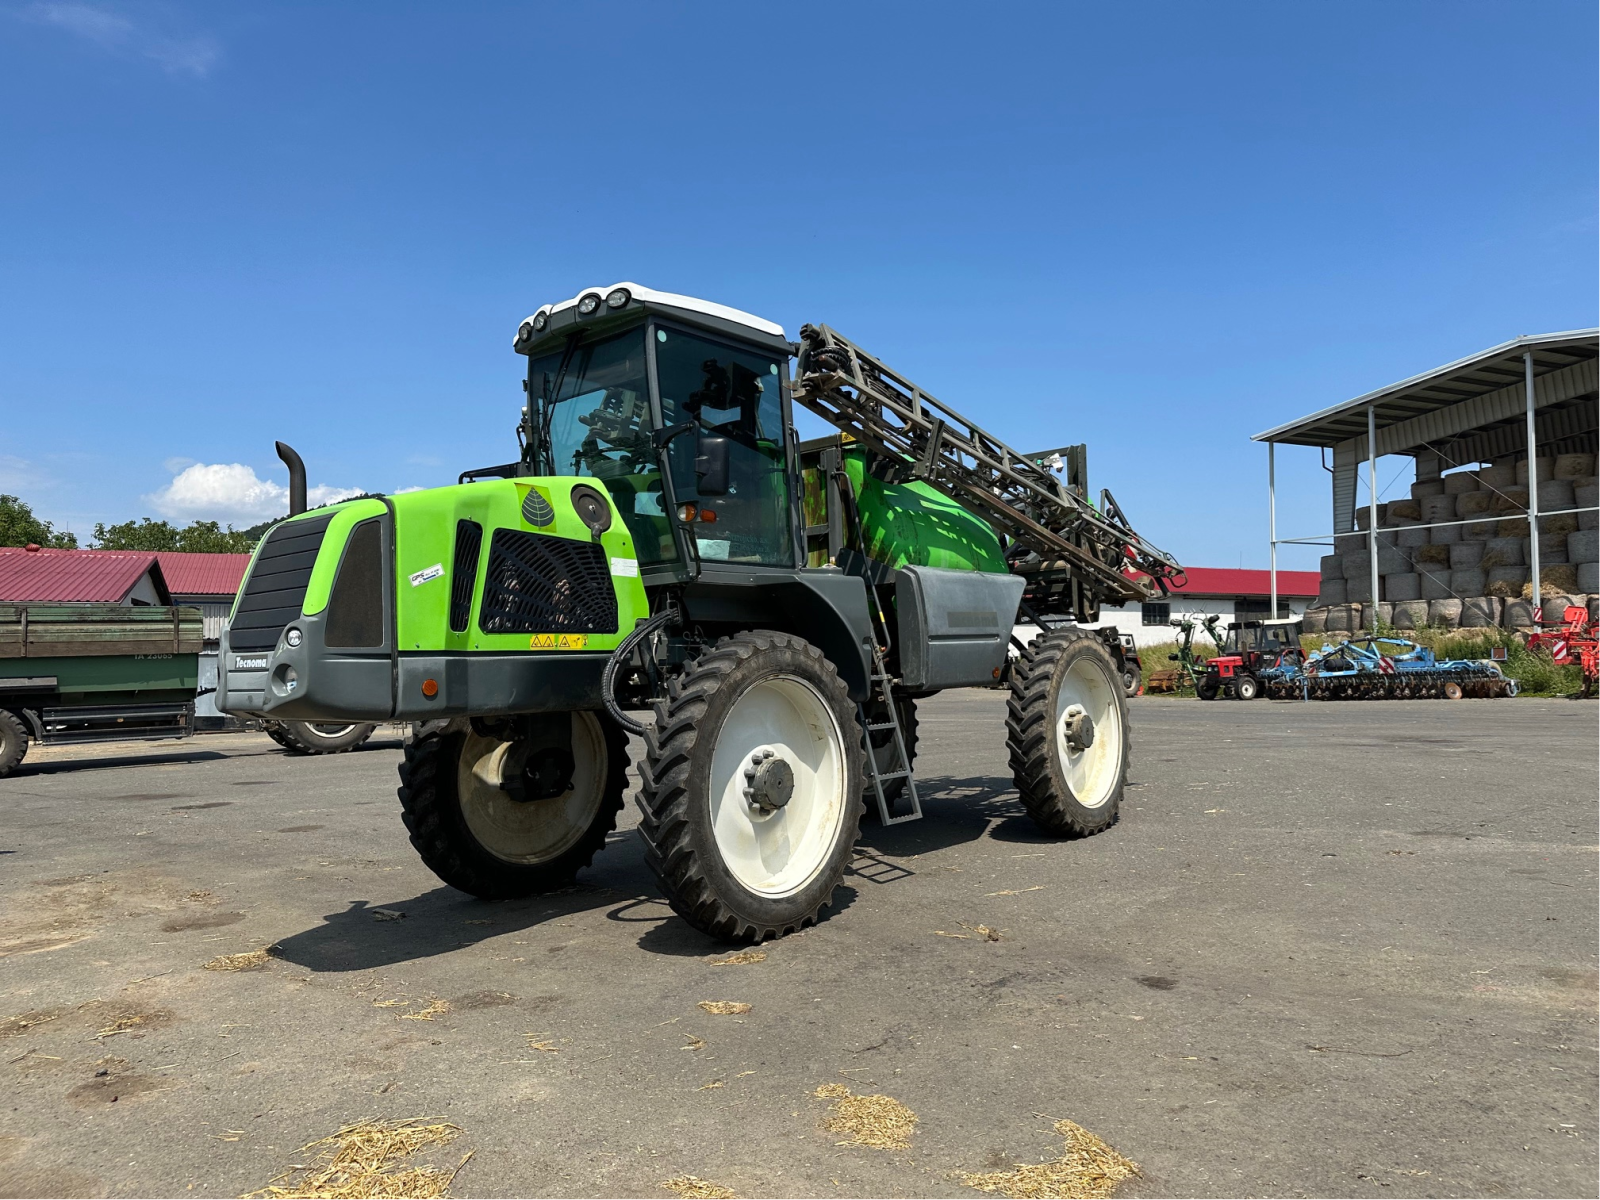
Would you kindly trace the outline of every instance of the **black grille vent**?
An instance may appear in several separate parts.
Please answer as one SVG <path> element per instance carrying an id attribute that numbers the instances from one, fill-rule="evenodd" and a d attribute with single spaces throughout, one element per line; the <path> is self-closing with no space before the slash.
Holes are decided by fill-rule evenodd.
<path id="1" fill-rule="evenodd" d="M 384 645 L 384 571 L 381 526 L 377 517 L 358 523 L 348 539 L 331 594 L 325 626 L 325 644 L 331 648 L 372 648 Z"/>
<path id="2" fill-rule="evenodd" d="M 618 610 L 604 549 L 600 545 L 501 528 L 493 533 L 479 624 L 484 633 L 616 633 L 618 626 Z"/>
<path id="3" fill-rule="evenodd" d="M 260 651 L 273 649 L 284 626 L 300 615 L 310 575 L 332 514 L 285 523 L 270 531 L 250 573 L 230 627 L 229 643 L 232 650 Z"/>
<path id="4" fill-rule="evenodd" d="M 460 519 L 457 524 L 455 547 L 451 579 L 451 599 L 449 621 L 451 631 L 464 632 L 469 627 L 471 605 L 482 541 L 482 526 L 473 521 Z"/>

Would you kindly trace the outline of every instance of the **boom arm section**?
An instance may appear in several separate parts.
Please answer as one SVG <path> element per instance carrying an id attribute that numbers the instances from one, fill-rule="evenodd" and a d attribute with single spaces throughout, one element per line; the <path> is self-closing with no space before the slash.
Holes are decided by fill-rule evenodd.
<path id="1" fill-rule="evenodd" d="M 1137 601 L 1168 590 L 1168 581 L 1183 575 L 1178 562 L 1134 532 L 1109 492 L 1103 492 L 1101 509 L 1059 481 L 1050 470 L 1006 445 L 946 406 L 827 326 L 803 326 L 793 399 L 871 449 L 903 477 L 922 480 L 979 513 L 1012 542 L 1006 554 L 1015 571 L 1045 584 L 1064 578 L 1074 579 L 1098 600 Z M 1130 567 L 1149 578 L 1136 580 L 1123 572 Z"/>

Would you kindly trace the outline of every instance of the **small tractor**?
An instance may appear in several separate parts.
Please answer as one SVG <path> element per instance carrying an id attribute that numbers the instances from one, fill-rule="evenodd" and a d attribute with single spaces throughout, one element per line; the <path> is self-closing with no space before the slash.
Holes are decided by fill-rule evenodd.
<path id="1" fill-rule="evenodd" d="M 1300 643 L 1302 624 L 1299 618 L 1232 622 L 1217 655 L 1205 663 L 1203 673 L 1195 684 L 1199 699 L 1211 701 L 1224 694 L 1240 700 L 1254 699 L 1261 693 L 1265 680 L 1277 682 L 1298 668 L 1305 658 Z"/>
<path id="2" fill-rule="evenodd" d="M 1124 650 L 1115 630 L 1088 631 L 1103 601 L 1139 602 L 1182 578 L 1178 563 L 1137 535 L 1108 491 L 1091 503 L 1082 476 L 1068 481 L 969 422 L 831 328 L 805 325 L 792 343 L 779 325 L 726 306 L 622 283 L 540 308 L 518 328 L 512 348 L 528 359 L 516 460 L 462 473 L 456 485 L 305 510 L 305 466 L 288 446 L 292 511 L 258 545 L 222 640 L 218 706 L 264 719 L 339 724 L 411 722 L 398 793 L 413 847 L 446 884 L 488 900 L 560 889 L 603 847 L 624 802 L 629 733 L 643 740 L 639 805 L 646 858 L 674 910 L 717 939 L 759 941 L 813 924 L 843 877 L 868 801 L 885 825 L 922 815 L 913 772 L 918 700 L 950 688 L 995 685 L 1007 671 L 1006 743 L 1021 803 L 1044 831 L 1063 838 L 1096 834 L 1116 822 L 1129 758 Z M 793 432 L 796 403 L 829 421 L 840 433 L 801 444 Z M 1019 619 L 1042 632 L 1007 665 Z"/>

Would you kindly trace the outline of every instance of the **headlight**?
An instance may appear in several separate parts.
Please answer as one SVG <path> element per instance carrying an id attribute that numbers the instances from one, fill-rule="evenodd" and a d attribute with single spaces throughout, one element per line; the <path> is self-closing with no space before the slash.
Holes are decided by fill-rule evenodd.
<path id="1" fill-rule="evenodd" d="M 526 343 L 532 340 L 535 330 L 534 326 L 532 322 L 524 322 L 519 328 L 516 340 L 520 343 Z"/>
<path id="2" fill-rule="evenodd" d="M 571 494 L 571 502 L 576 513 L 593 534 L 600 535 L 610 528 L 612 521 L 611 509 L 604 496 L 596 488 L 581 484 L 573 487 Z"/>
<path id="3" fill-rule="evenodd" d="M 610 292 L 605 299 L 606 306 L 613 309 L 619 309 L 626 306 L 631 299 L 631 294 L 624 288 L 617 288 Z"/>
<path id="4" fill-rule="evenodd" d="M 285 635 L 285 641 L 288 646 L 292 648 L 301 645 L 303 638 L 302 632 L 297 628 L 289 628 Z"/>
<path id="5" fill-rule="evenodd" d="M 545 311 L 539 311 L 533 318 L 531 323 L 534 331 L 541 333 L 547 328 L 549 320 L 549 314 Z"/>
<path id="6" fill-rule="evenodd" d="M 594 292 L 583 296 L 578 302 L 577 309 L 579 314 L 585 316 L 590 315 L 598 309 L 601 303 L 601 297 Z"/>

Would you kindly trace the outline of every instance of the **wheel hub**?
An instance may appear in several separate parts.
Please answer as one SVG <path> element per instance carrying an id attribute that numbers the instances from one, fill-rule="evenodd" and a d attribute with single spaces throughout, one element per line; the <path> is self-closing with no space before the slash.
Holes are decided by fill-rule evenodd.
<path id="1" fill-rule="evenodd" d="M 792 766 L 772 749 L 764 749 L 753 753 L 744 771 L 745 780 L 744 795 L 751 807 L 762 813 L 771 813 L 786 806 L 794 794 L 795 778 Z"/>
<path id="2" fill-rule="evenodd" d="M 1095 739 L 1095 729 L 1093 721 L 1087 712 L 1081 709 L 1068 710 L 1063 722 L 1063 735 L 1070 750 L 1080 753 L 1092 746 Z"/>

